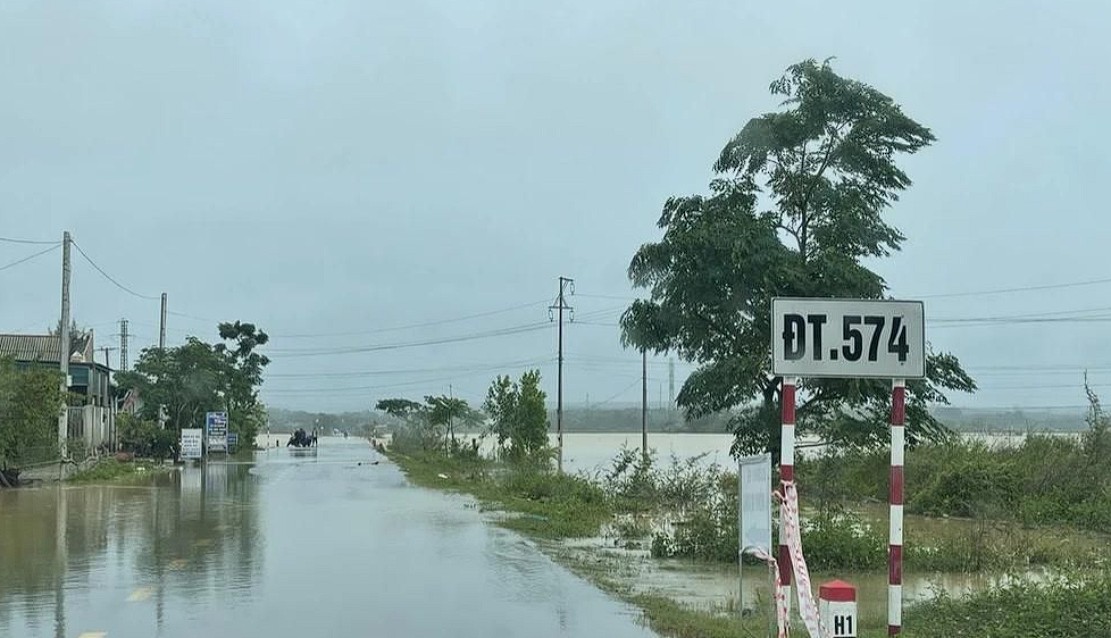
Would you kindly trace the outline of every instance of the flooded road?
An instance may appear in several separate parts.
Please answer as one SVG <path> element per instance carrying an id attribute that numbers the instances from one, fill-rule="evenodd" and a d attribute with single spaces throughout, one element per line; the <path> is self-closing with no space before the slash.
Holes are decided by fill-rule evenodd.
<path id="1" fill-rule="evenodd" d="M 258 453 L 257 463 L 212 463 L 163 474 L 141 483 L 0 491 L 0 636 L 76 638 L 384 636 L 607 636 L 616 638 L 652 636 L 637 620 L 639 614 L 558 567 L 521 537 L 485 524 L 468 499 L 410 487 L 400 472 L 360 440 L 324 439 L 316 452 L 292 452 L 282 448 Z"/>

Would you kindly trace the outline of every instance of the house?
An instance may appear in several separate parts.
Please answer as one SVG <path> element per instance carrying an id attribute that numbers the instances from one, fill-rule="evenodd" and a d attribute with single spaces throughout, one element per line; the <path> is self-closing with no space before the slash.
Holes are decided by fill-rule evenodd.
<path id="1" fill-rule="evenodd" d="M 68 388 L 71 396 L 70 400 L 68 433 L 69 439 L 82 439 L 90 450 L 109 443 L 114 437 L 114 413 L 113 406 L 115 390 L 111 377 L 111 370 L 107 365 L 96 363 L 93 356 L 95 352 L 94 334 L 91 330 L 71 333 Z M 0 334 L 0 357 L 11 357 L 18 367 L 41 365 L 57 368 L 60 364 L 59 351 L 59 338 L 55 335 L 30 335 Z"/>

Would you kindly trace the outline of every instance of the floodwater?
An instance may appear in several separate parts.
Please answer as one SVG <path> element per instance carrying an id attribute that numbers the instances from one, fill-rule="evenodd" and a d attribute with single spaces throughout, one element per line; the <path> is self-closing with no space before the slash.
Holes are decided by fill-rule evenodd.
<path id="1" fill-rule="evenodd" d="M 404 637 L 574 636 L 649 637 L 636 612 L 559 567 L 523 538 L 485 523 L 469 499 L 411 487 L 396 468 L 379 457 L 364 440 L 324 439 L 314 452 L 294 452 L 282 447 L 257 453 L 255 464 L 214 462 L 159 475 L 139 484 L 76 486 L 0 491 L 0 636 L 19 638 L 176 638 L 363 636 Z"/>
<path id="2" fill-rule="evenodd" d="M 715 464 L 728 469 L 735 469 L 736 461 L 729 454 L 734 438 L 732 434 L 702 433 L 648 433 L 648 448 L 657 452 L 657 462 L 667 464 L 673 456 L 681 461 L 696 457 L 703 466 Z M 623 446 L 632 449 L 640 449 L 642 436 L 639 432 L 621 433 L 564 433 L 564 464 L 567 471 L 591 474 L 608 469 Z M 960 435 L 967 439 L 983 443 L 992 448 L 1020 444 L 1026 436 L 1024 432 L 1014 433 L 965 433 Z M 800 437 L 796 444 L 799 454 L 819 454 L 828 447 L 814 437 Z M 494 442 L 491 436 L 482 443 L 487 453 L 493 450 Z M 556 435 L 550 433 L 549 442 L 553 447 L 557 445 Z M 1075 433 L 1064 433 L 1057 436 L 1075 436 Z"/>

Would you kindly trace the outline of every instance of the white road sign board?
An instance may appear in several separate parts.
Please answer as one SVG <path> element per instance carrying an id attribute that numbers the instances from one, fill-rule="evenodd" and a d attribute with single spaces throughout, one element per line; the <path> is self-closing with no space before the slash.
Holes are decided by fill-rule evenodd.
<path id="1" fill-rule="evenodd" d="M 192 429 L 186 428 L 182 428 L 180 435 L 180 458 L 185 459 L 198 459 L 202 458 L 203 430 L 199 428 Z"/>
<path id="2" fill-rule="evenodd" d="M 854 300 L 815 298 L 775 298 L 772 303 L 772 331 L 773 375 L 790 377 L 815 377 L 897 379 L 925 377 L 925 348 L 924 307 L 921 301 Z"/>
<path id="3" fill-rule="evenodd" d="M 739 459 L 739 523 L 741 552 L 759 550 L 768 555 L 772 555 L 772 487 L 771 454 L 758 455 Z"/>

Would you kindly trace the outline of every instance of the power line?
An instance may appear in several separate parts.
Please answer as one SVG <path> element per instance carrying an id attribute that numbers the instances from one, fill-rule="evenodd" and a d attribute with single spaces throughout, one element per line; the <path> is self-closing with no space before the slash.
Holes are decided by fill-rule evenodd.
<path id="1" fill-rule="evenodd" d="M 55 242 L 51 247 L 33 254 L 27 257 L 12 262 L 0 267 L 0 271 L 3 271 L 31 260 L 55 250 L 61 245 L 59 242 Z"/>
<path id="2" fill-rule="evenodd" d="M 585 298 L 606 299 L 610 300 L 633 301 L 642 300 L 643 298 L 639 297 L 624 295 L 598 294 L 589 294 L 584 293 L 576 295 Z"/>
<path id="3" fill-rule="evenodd" d="M 978 391 L 983 391 L 990 392 L 994 391 L 1025 390 L 1074 389 L 1081 391 L 1084 387 L 1084 382 L 1069 384 L 1035 385 L 999 386 L 982 388 L 978 388 Z M 1089 383 L 1087 387 L 1096 388 L 1111 387 L 1111 384 L 1095 384 Z"/>
<path id="4" fill-rule="evenodd" d="M 638 384 L 642 382 L 642 378 L 638 375 L 631 384 L 604 400 L 596 403 L 591 404 L 590 408 L 593 409 L 607 404 L 615 400 Z"/>
<path id="5" fill-rule="evenodd" d="M 453 367 L 417 368 L 355 371 L 345 372 L 266 374 L 265 379 L 307 379 L 348 378 L 354 376 L 368 376 L 460 371 L 485 371 L 522 366 L 537 365 L 554 362 L 554 358 L 548 357 L 536 357 L 536 358 L 477 365 L 464 365 Z"/>
<path id="6" fill-rule="evenodd" d="M 42 241 L 22 239 L 2 237 L 0 237 L 0 242 L 19 244 L 40 245 L 59 245 L 61 242 L 53 241 Z"/>
<path id="7" fill-rule="evenodd" d="M 530 302 L 500 309 L 452 318 L 364 331 L 325 333 L 286 334 L 275 334 L 270 337 L 284 339 L 318 338 L 368 335 L 441 325 L 497 315 L 538 306 L 547 303 L 546 299 Z"/>
<path id="8" fill-rule="evenodd" d="M 919 296 L 916 298 L 923 299 L 954 298 L 1023 292 L 1070 288 L 1111 283 L 1111 278 L 1096 279 L 1053 284 L 1039 285 L 996 289 L 971 292 L 945 293 Z"/>
<path id="9" fill-rule="evenodd" d="M 354 354 L 384 351 L 455 343 L 527 333 L 550 328 L 550 322 L 538 322 L 488 331 L 428 340 L 338 348 L 324 349 L 294 349 L 272 350 L 269 352 L 283 358 Z"/>
<path id="10" fill-rule="evenodd" d="M 78 251 L 86 261 L 104 277 L 118 288 L 138 298 L 149 300 L 158 300 L 159 297 L 145 295 L 138 293 L 122 284 L 110 275 L 92 260 L 85 252 L 77 242 L 71 241 L 72 245 L 77 248 Z"/>
<path id="11" fill-rule="evenodd" d="M 178 317 L 190 319 L 211 324 L 220 323 L 216 320 L 206 318 L 171 310 L 167 310 L 167 314 Z"/>

